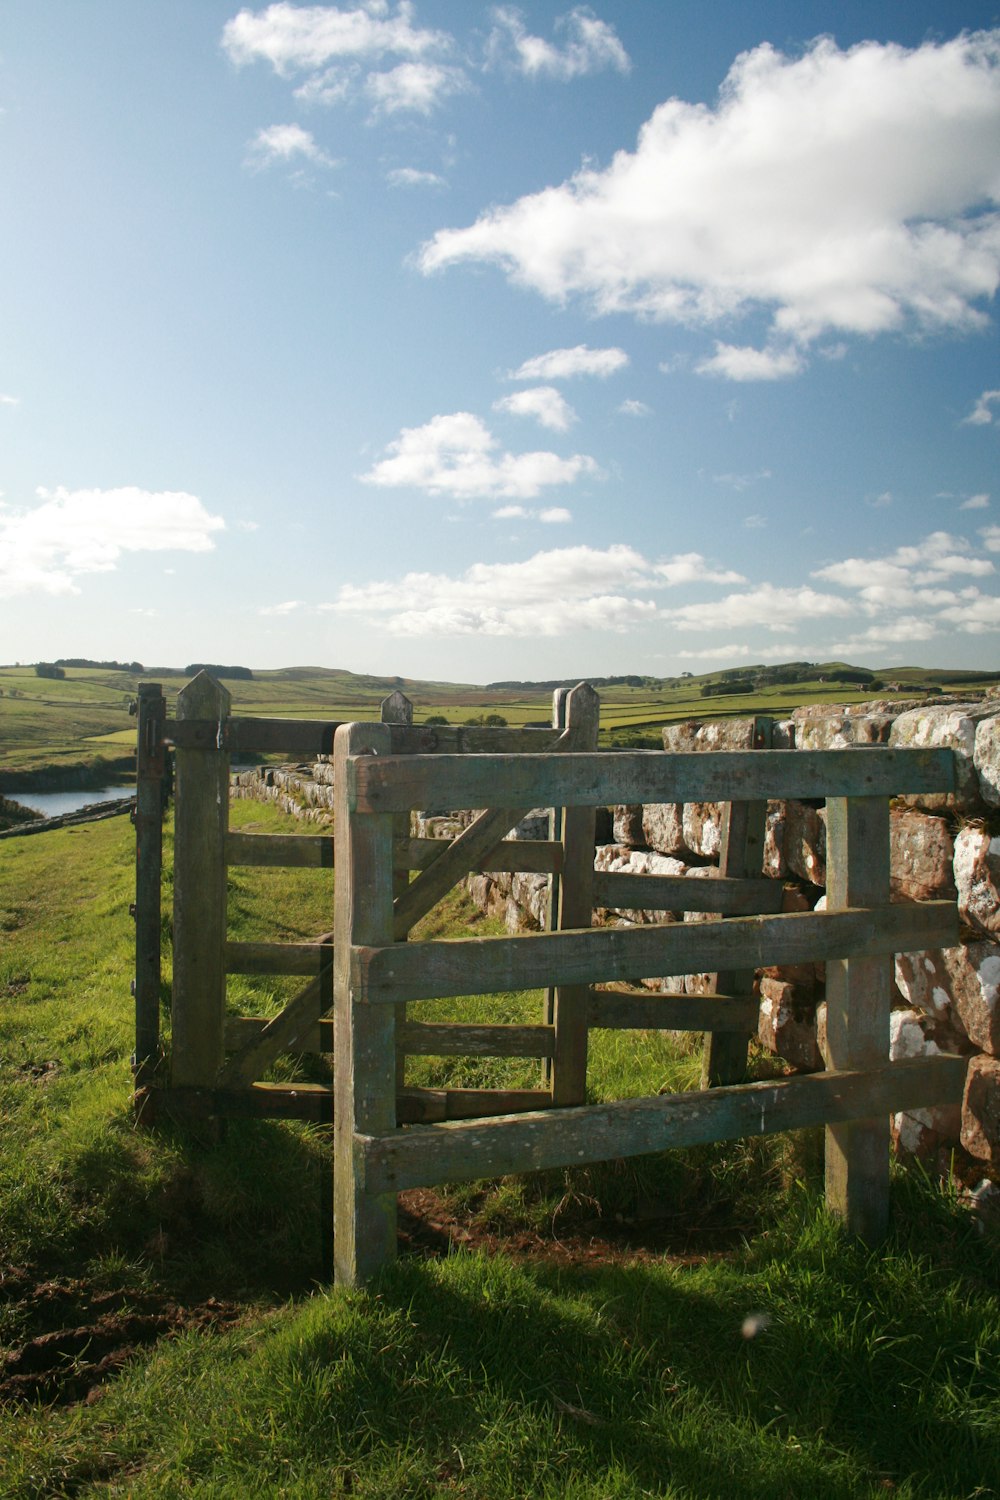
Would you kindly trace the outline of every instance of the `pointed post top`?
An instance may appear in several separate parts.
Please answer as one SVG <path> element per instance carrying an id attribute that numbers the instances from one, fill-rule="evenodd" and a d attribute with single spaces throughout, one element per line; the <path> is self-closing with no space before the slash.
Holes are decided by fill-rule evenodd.
<path id="1" fill-rule="evenodd" d="M 385 723 L 406 724 L 413 724 L 413 703 L 398 689 L 381 702 L 381 722 Z"/>
<path id="2" fill-rule="evenodd" d="M 178 693 L 176 714 L 178 718 L 220 718 L 228 715 L 231 704 L 231 696 L 227 689 L 206 671 L 202 670 Z"/>

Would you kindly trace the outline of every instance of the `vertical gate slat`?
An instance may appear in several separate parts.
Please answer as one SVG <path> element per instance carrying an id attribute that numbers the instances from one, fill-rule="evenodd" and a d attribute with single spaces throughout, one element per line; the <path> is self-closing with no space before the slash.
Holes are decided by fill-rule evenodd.
<path id="1" fill-rule="evenodd" d="M 884 957 L 829 960 L 826 967 L 827 1028 L 827 1067 L 834 1070 L 865 1069 L 887 1063 L 891 1001 L 891 960 Z M 890 899 L 889 858 L 889 801 L 885 798 L 827 799 L 827 909 L 888 906 Z M 888 1226 L 889 1138 L 886 1116 L 826 1128 L 826 1199 L 828 1208 L 844 1220 L 850 1231 L 872 1245 L 883 1237 Z"/>
<path id="2" fill-rule="evenodd" d="M 366 1194 L 361 1161 L 355 1151 L 355 1135 L 385 1135 L 396 1128 L 395 1008 L 357 1003 L 352 982 L 351 956 L 354 945 L 390 945 L 393 940 L 393 814 L 358 814 L 351 806 L 347 761 L 352 755 L 391 753 L 389 725 L 356 723 L 339 728 L 334 741 L 335 831 L 334 1022 L 334 1270 L 337 1283 L 350 1286 L 364 1281 L 395 1254 L 396 1202 L 394 1193 Z"/>
<path id="3" fill-rule="evenodd" d="M 394 856 L 393 897 L 397 898 L 405 892 L 409 883 L 409 872 L 407 868 L 396 865 L 395 853 L 410 837 L 411 814 L 407 811 L 393 815 L 393 852 Z M 383 724 L 400 724 L 413 725 L 413 703 L 397 689 L 381 703 L 380 719 Z M 398 1043 L 399 1032 L 406 1021 L 406 1003 L 402 1002 L 396 1009 L 397 1037 L 396 1066 L 396 1082 L 399 1089 L 405 1087 L 406 1052 Z"/>
<path id="4" fill-rule="evenodd" d="M 133 1061 L 134 1082 L 137 1089 L 150 1082 L 160 1060 L 161 902 L 163 791 L 165 756 L 163 741 L 167 705 L 160 683 L 140 683 L 138 690 L 137 717 L 137 759 L 135 823 L 136 837 L 135 936 L 135 1051 Z"/>
<path id="5" fill-rule="evenodd" d="M 174 869 L 174 953 L 172 1019 L 171 1080 L 174 1086 L 213 1086 L 224 1060 L 226 901 L 226 867 L 225 842 L 228 824 L 229 756 L 221 749 L 231 702 L 229 692 L 203 671 L 178 694 L 177 719 L 211 719 L 219 724 L 218 748 L 176 750 Z"/>

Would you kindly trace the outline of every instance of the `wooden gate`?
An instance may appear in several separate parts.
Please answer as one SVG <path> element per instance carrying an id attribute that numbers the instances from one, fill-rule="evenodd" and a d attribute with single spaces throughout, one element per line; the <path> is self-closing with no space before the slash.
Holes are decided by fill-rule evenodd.
<path id="1" fill-rule="evenodd" d="M 335 821 L 338 870 L 334 951 L 335 1187 L 334 1237 L 336 1277 L 346 1285 L 365 1280 L 395 1253 L 396 1193 L 407 1188 L 625 1157 L 698 1142 L 825 1124 L 827 1204 L 869 1242 L 879 1239 L 888 1221 L 888 1114 L 961 1099 L 966 1060 L 944 1055 L 889 1064 L 888 1051 L 892 953 L 953 945 L 958 937 L 954 903 L 889 904 L 889 798 L 898 793 L 952 790 L 955 773 L 951 751 L 874 749 L 658 754 L 396 755 L 388 726 L 355 724 L 342 727 L 335 738 Z M 592 844 L 564 836 L 561 881 L 581 892 L 572 928 L 525 936 L 401 943 L 392 887 L 394 820 L 413 808 L 442 804 L 475 806 L 498 795 L 510 807 L 565 807 L 567 820 L 610 803 L 736 802 L 745 808 L 744 829 L 767 799 L 827 799 L 828 910 L 761 916 L 761 882 L 743 866 L 715 880 L 592 874 Z M 561 1108 L 397 1129 L 394 1064 L 396 1015 L 404 1002 L 554 985 L 557 1023 L 566 1025 L 574 1064 L 571 1099 L 552 1091 Z M 825 960 L 827 966 L 828 1068 L 820 1074 L 591 1106 L 582 1103 L 588 1026 L 714 1026 L 744 1040 L 750 1019 L 743 976 L 761 966 Z M 625 905 L 691 911 L 700 896 L 719 912 L 752 912 L 720 923 L 589 929 L 593 897 Z M 705 971 L 736 977 L 735 994 L 694 999 L 632 990 L 628 978 Z M 737 1048 L 709 1065 L 717 1080 L 737 1072 Z"/>
<path id="2" fill-rule="evenodd" d="M 234 942 L 227 939 L 227 870 L 235 865 L 335 868 L 333 836 L 242 834 L 228 828 L 230 755 L 251 752 L 327 757 L 333 749 L 337 722 L 233 717 L 226 689 L 203 672 L 178 695 L 176 717 L 168 718 L 161 687 L 143 683 L 138 702 L 135 1077 L 139 1117 L 228 1118 L 267 1116 L 333 1121 L 333 1089 L 315 1084 L 274 1084 L 260 1081 L 278 1056 L 334 1051 L 333 982 L 337 951 L 332 930 L 304 943 Z M 401 1123 L 504 1113 L 583 1099 L 586 1045 L 586 997 L 564 985 L 549 994 L 546 1014 L 534 1025 L 476 1026 L 410 1021 L 402 1001 L 393 1016 L 394 1121 Z M 528 840 L 506 837 L 532 805 L 520 804 L 482 812 L 452 841 L 411 837 L 409 809 L 391 818 L 390 863 L 378 876 L 387 880 L 393 900 L 393 940 L 403 942 L 415 924 L 469 871 L 519 871 L 552 875 L 551 925 L 556 928 L 589 922 L 594 840 L 594 809 L 580 808 L 559 816 L 559 838 Z M 553 728 L 523 729 L 412 725 L 412 705 L 398 692 L 383 702 L 381 723 L 351 727 L 377 731 L 392 756 L 557 753 L 597 749 L 599 701 L 590 687 L 555 694 Z M 483 1055 L 537 1057 L 545 1069 L 538 1088 L 515 1090 L 405 1088 L 406 1055 Z M 175 757 L 173 969 L 169 1074 L 160 1045 L 162 813 L 168 749 Z M 226 980 L 232 974 L 300 976 L 306 983 L 297 995 L 271 1019 L 226 1016 Z M 458 806 L 444 788 L 434 805 Z"/>

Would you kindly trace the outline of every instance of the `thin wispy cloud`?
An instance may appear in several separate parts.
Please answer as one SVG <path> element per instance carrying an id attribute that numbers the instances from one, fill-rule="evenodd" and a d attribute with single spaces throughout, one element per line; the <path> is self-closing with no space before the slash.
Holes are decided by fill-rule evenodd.
<path id="1" fill-rule="evenodd" d="M 644 417 L 651 414 L 651 408 L 644 402 L 638 399 L 630 398 L 622 402 L 617 408 L 618 414 L 635 417 Z"/>
<path id="2" fill-rule="evenodd" d="M 16 406 L 20 404 L 20 398 L 9 394 L 0 393 L 0 406 Z"/>
<path id="3" fill-rule="evenodd" d="M 980 493 L 972 496 L 960 504 L 959 509 L 965 511 L 984 509 L 989 508 L 990 500 L 989 494 L 985 493 Z"/>
<path id="4" fill-rule="evenodd" d="M 390 186 L 400 188 L 441 188 L 447 185 L 445 179 L 436 173 L 430 171 L 417 169 L 410 167 L 394 168 L 386 173 L 386 181 Z"/>
<path id="5" fill-rule="evenodd" d="M 246 164 L 258 171 L 276 164 L 288 164 L 306 162 L 318 167 L 329 168 L 338 165 L 317 143 L 312 133 L 297 124 L 289 123 L 274 125 L 258 130 L 248 146 Z"/>
<path id="6" fill-rule="evenodd" d="M 969 414 L 963 420 L 963 425 L 991 425 L 994 421 L 993 407 L 1000 402 L 1000 390 L 986 390 L 978 398 Z"/>
<path id="7" fill-rule="evenodd" d="M 707 326 L 759 309 L 771 313 L 771 331 L 762 349 L 720 343 L 699 368 L 734 380 L 773 379 L 798 373 L 810 344 L 834 334 L 870 335 L 907 329 L 960 331 L 985 325 L 985 305 L 1000 281 L 1000 243 L 995 232 L 996 163 L 1000 138 L 1000 31 L 974 33 L 912 49 L 867 41 L 842 52 L 830 38 L 819 39 L 801 56 L 787 57 L 767 43 L 739 56 L 725 79 L 715 109 L 674 99 L 659 106 L 641 130 L 635 151 L 620 150 L 607 168 L 584 167 L 566 182 L 487 211 L 469 227 L 441 229 L 421 250 L 420 264 L 427 273 L 464 263 L 491 262 L 512 280 L 561 305 L 578 298 L 591 310 Z"/>
<path id="8" fill-rule="evenodd" d="M 493 27 L 487 43 L 487 57 L 490 65 L 508 65 L 529 78 L 548 77 L 565 83 L 609 68 L 624 74 L 631 69 L 630 59 L 613 26 L 596 16 L 589 7 L 578 6 L 555 20 L 556 41 L 551 42 L 528 31 L 523 12 L 517 6 L 501 5 L 493 9 Z"/>
<path id="9" fill-rule="evenodd" d="M 508 373 L 509 380 L 565 379 L 583 375 L 589 375 L 604 378 L 626 367 L 629 363 L 629 355 L 620 348 L 591 349 L 585 343 L 571 348 L 558 349 L 527 359 L 515 370 Z"/>

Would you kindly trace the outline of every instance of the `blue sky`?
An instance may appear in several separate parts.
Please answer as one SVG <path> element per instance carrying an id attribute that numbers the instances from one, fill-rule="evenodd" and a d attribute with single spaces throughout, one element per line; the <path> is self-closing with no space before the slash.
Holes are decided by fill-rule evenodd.
<path id="1" fill-rule="evenodd" d="M 86 655 L 180 665 L 195 658 L 270 667 L 305 663 L 459 681 L 638 672 L 659 675 L 786 659 L 996 667 L 1000 632 L 1000 387 L 995 294 L 1000 272 L 1000 12 L 991 4 L 606 0 L 591 7 L 428 0 L 244 6 L 207 0 L 2 0 L 0 33 L 0 660 Z"/>

